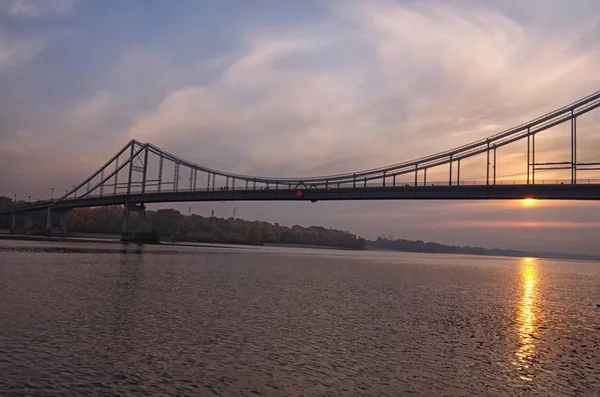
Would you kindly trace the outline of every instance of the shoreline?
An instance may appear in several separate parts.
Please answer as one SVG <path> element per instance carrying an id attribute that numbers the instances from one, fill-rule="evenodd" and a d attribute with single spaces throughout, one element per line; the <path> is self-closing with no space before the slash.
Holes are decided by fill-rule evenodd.
<path id="1" fill-rule="evenodd" d="M 238 249 L 254 247 L 290 248 L 313 249 L 352 251 L 368 251 L 391 252 L 436 255 L 455 255 L 470 256 L 515 258 L 530 257 L 560 260 L 587 261 L 596 262 L 600 262 L 600 257 L 573 255 L 558 253 L 524 253 L 518 256 L 508 255 L 476 254 L 456 252 L 434 252 L 412 251 L 365 248 L 361 249 L 330 246 L 320 246 L 296 244 L 279 244 L 267 243 L 259 244 L 200 242 L 174 242 L 164 241 L 157 244 L 142 244 L 121 242 L 119 235 L 99 235 L 93 238 L 93 234 L 81 234 L 81 236 L 74 235 L 62 237 L 52 237 L 40 235 L 28 235 L 0 233 L 0 240 L 51 242 L 78 243 L 116 244 L 127 245 L 138 245 L 161 246 L 165 247 L 172 246 L 208 248 L 217 248 Z"/>
<path id="2" fill-rule="evenodd" d="M 71 242 L 78 243 L 82 242 L 107 243 L 137 244 L 121 242 L 119 235 L 99 235 L 96 237 L 91 234 L 71 235 L 62 237 L 60 236 L 53 237 L 41 235 L 9 234 L 4 234 L 0 233 L 0 240 L 35 241 L 62 242 Z M 319 249 L 331 249 L 361 251 L 365 251 L 370 249 L 363 249 L 329 246 L 325 246 L 305 244 L 284 244 L 264 243 L 260 244 L 246 243 L 220 242 L 180 241 L 162 241 L 156 244 L 141 244 L 144 245 L 164 245 L 195 246 L 199 245 L 206 246 L 212 245 L 217 246 L 221 245 L 247 247 L 275 247 L 296 248 Z"/>
<path id="3" fill-rule="evenodd" d="M 293 248 L 318 249 L 333 249 L 359 251 L 365 251 L 360 249 L 329 246 L 320 246 L 296 244 L 272 244 L 270 243 L 262 244 L 219 242 L 202 242 L 180 241 L 162 241 L 156 244 L 140 244 L 132 242 L 122 242 L 119 235 L 99 235 L 99 237 L 92 237 L 86 234 L 79 236 L 74 235 L 62 237 L 58 236 L 54 237 L 39 235 L 5 234 L 0 233 L 0 240 L 25 241 L 59 242 L 76 243 L 90 243 L 111 244 L 134 245 L 167 246 L 200 247 L 229 248 L 234 249 L 252 247 L 270 247 Z"/>
<path id="4" fill-rule="evenodd" d="M 242 244 L 238 244 L 218 243 L 184 242 L 163 242 L 156 244 L 140 244 L 128 242 L 121 242 L 120 237 L 116 235 L 103 235 L 103 237 L 95 237 L 83 236 L 79 237 L 75 236 L 61 237 L 55 237 L 32 235 L 20 235 L 0 234 L 0 240 L 25 241 L 59 242 L 74 243 L 89 243 L 110 244 L 133 245 L 166 246 L 208 247 L 217 248 L 239 248 L 256 246 L 258 245 Z"/>

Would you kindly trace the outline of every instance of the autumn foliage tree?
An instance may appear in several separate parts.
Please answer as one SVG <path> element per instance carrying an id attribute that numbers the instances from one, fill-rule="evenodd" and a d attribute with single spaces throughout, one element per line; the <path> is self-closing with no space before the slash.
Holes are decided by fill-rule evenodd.
<path id="1" fill-rule="evenodd" d="M 297 225 L 289 227 L 258 221 L 247 221 L 242 219 L 209 217 L 194 215 L 185 215 L 174 209 L 162 209 L 146 212 L 146 219 L 150 229 L 157 232 L 162 240 L 175 241 L 245 244 L 281 244 L 319 246 L 360 249 L 364 247 L 365 241 L 350 232 L 316 226 L 304 227 Z M 70 211 L 67 227 L 69 232 L 112 234 L 121 234 L 123 222 L 123 207 L 117 206 L 92 208 L 81 208 Z M 31 213 L 33 232 L 44 233 L 46 224 L 46 212 Z M 0 228 L 10 228 L 10 217 L 3 217 L 0 221 Z M 12 199 L 5 197 L 0 197 L 0 207 L 12 205 Z"/>

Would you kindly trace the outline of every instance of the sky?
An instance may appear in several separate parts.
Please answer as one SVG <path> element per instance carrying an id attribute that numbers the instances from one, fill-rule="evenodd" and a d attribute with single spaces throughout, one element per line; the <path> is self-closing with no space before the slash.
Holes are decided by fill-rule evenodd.
<path id="1" fill-rule="evenodd" d="M 0 195 L 47 199 L 51 188 L 61 191 L 86 178 L 132 138 L 153 144 L 192 162 L 224 171 L 264 176 L 307 176 L 349 172 L 401 162 L 465 144 L 529 120 L 600 90 L 600 3 L 596 0 L 355 0 L 255 1 L 63 0 L 0 0 Z M 539 202 L 530 207 L 514 201 L 470 202 L 367 201 L 361 202 L 189 203 L 175 208 L 203 215 L 231 216 L 234 206 L 238 217 L 295 225 L 319 225 L 348 230 L 370 239 L 382 235 L 452 244 L 600 254 L 600 204 L 593 202 Z M 600 109 L 578 120 L 578 160 L 600 161 Z M 560 126 L 537 138 L 538 161 L 568 161 L 568 127 Z M 498 151 L 498 180 L 524 179 L 526 150 L 522 143 Z M 485 168 L 479 158 L 461 168 L 461 179 L 484 180 Z M 543 175 L 549 179 L 568 178 L 568 172 Z M 600 172 L 580 174 L 582 180 L 600 177 Z M 427 178 L 447 178 L 445 168 Z"/>

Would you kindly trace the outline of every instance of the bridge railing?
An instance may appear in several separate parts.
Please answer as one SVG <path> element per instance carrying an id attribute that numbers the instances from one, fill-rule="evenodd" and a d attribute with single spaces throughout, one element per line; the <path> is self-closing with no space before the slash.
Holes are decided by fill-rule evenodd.
<path id="1" fill-rule="evenodd" d="M 325 190 L 329 191 L 354 189 L 356 190 L 380 188 L 408 189 L 413 188 L 444 187 L 455 189 L 472 186 L 487 186 L 486 181 L 476 180 L 465 180 L 451 186 L 447 180 L 442 182 L 438 181 L 424 183 L 420 180 L 417 185 L 407 181 L 396 181 L 396 183 L 373 183 L 361 184 L 357 182 L 355 187 L 352 183 L 331 184 L 329 186 L 305 187 L 299 188 L 286 185 L 269 187 L 248 187 L 242 186 L 236 187 L 228 186 L 205 189 L 164 189 L 160 191 L 146 191 L 143 195 L 170 194 L 174 193 L 183 194 L 210 192 L 253 191 L 257 192 L 270 191 L 292 191 L 301 190 L 305 192 L 313 190 L 320 191 Z M 0 209 L 2 213 L 44 210 L 57 201 L 48 199 L 27 202 L 22 201 L 10 206 Z M 74 197 L 61 201 L 67 204 L 82 200 L 89 203 L 99 198 L 112 197 L 122 198 L 127 196 L 127 192 L 113 191 L 109 194 L 86 195 L 83 199 Z M 562 185 L 566 188 L 573 186 L 570 179 L 543 179 L 530 182 L 530 186 L 550 185 L 554 186 Z M 503 179 L 489 184 L 490 187 L 499 186 L 524 186 L 528 185 L 526 180 L 512 179 Z M 576 185 L 600 185 L 600 179 L 578 179 Z M 131 195 L 140 197 L 141 192 L 131 191 Z"/>
<path id="2" fill-rule="evenodd" d="M 161 194 L 228 191 L 293 191 L 300 190 L 304 191 L 317 190 L 355 189 L 374 188 L 388 188 L 439 187 L 484 186 L 488 185 L 485 180 L 466 180 L 458 182 L 453 182 L 451 186 L 447 180 L 445 181 L 433 181 L 424 183 L 420 181 L 415 185 L 414 181 L 397 181 L 394 183 L 373 182 L 361 183 L 358 180 L 355 185 L 351 183 L 330 184 L 326 187 L 322 185 L 310 187 L 310 186 L 298 188 L 294 186 L 290 187 L 287 184 L 278 186 L 257 186 L 257 188 L 241 186 L 224 186 L 212 188 L 182 189 L 174 189 L 148 190 L 143 194 Z M 529 185 L 535 186 L 540 185 L 560 185 L 571 186 L 571 179 L 541 179 L 543 180 L 530 181 Z M 521 179 L 500 179 L 493 183 L 489 183 L 489 186 L 519 186 L 528 185 L 527 180 Z M 11 207 L 16 208 L 27 207 L 33 205 L 50 204 L 57 200 L 43 199 L 27 201 L 20 201 Z M 85 200 L 105 197 L 122 196 L 128 193 L 118 189 L 109 193 L 90 195 L 85 196 Z M 576 185 L 600 185 L 600 178 L 577 179 Z M 138 195 L 142 192 L 132 190 L 131 195 Z M 70 197 L 66 200 L 78 200 L 78 197 Z"/>
<path id="3" fill-rule="evenodd" d="M 316 186 L 298 187 L 294 186 L 290 187 L 286 184 L 277 186 L 257 186 L 257 188 L 241 186 L 222 186 L 213 188 L 181 189 L 146 190 L 145 194 L 159 194 L 182 193 L 228 191 L 292 191 L 301 190 L 306 191 L 315 190 L 357 189 L 371 188 L 412 187 L 442 187 L 479 186 L 519 186 L 528 185 L 527 180 L 523 179 L 502 179 L 492 183 L 487 184 L 485 180 L 466 180 L 449 184 L 449 181 L 436 181 L 423 183 L 421 180 L 415 185 L 414 181 L 410 182 L 406 181 L 397 181 L 394 183 L 373 182 L 361 183 L 358 180 L 354 186 L 352 183 L 330 184 L 326 187 L 322 185 Z M 530 181 L 529 185 L 571 185 L 571 179 L 544 179 L 542 180 Z M 87 195 L 86 199 L 116 196 L 122 196 L 127 192 L 118 190 L 109 193 L 92 195 Z M 600 184 L 600 179 L 595 179 L 590 178 L 577 180 L 577 185 L 594 184 Z M 131 191 L 132 195 L 143 194 L 138 191 Z M 69 199 L 74 200 L 78 198 L 73 197 Z M 40 202 L 49 201 L 47 200 L 41 200 Z"/>

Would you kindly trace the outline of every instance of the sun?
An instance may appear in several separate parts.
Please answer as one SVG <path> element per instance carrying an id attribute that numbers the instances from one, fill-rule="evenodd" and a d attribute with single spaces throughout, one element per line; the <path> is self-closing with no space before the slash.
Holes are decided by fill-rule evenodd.
<path id="1" fill-rule="evenodd" d="M 537 200 L 532 198 L 524 198 L 526 199 L 522 199 L 521 201 L 524 206 L 532 206 L 536 204 Z"/>

